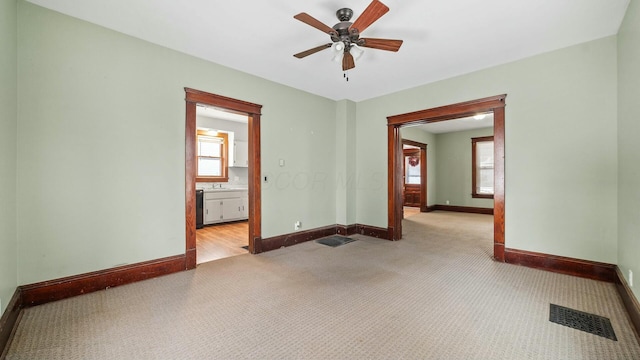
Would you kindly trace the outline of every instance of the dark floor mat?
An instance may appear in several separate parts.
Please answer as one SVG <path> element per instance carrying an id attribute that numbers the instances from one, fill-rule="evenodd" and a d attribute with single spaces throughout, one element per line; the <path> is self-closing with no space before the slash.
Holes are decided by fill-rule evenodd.
<path id="1" fill-rule="evenodd" d="M 609 319 L 604 317 L 568 308 L 553 304 L 550 304 L 550 310 L 549 321 L 562 325 L 586 332 L 603 337 L 616 341 L 617 339 Z"/>
<path id="2" fill-rule="evenodd" d="M 337 235 L 334 235 L 316 240 L 317 243 L 329 246 L 334 247 L 340 246 L 356 240 L 356 239 L 351 238 Z"/>

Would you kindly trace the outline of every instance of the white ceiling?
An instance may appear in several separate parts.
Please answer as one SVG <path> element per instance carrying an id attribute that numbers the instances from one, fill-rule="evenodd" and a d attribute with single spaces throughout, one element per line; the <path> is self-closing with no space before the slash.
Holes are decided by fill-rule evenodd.
<path id="1" fill-rule="evenodd" d="M 229 112 L 222 109 L 215 108 L 215 107 L 198 104 L 196 110 L 197 115 L 215 119 L 231 121 L 243 123 L 248 123 L 248 116 Z"/>
<path id="2" fill-rule="evenodd" d="M 472 116 L 450 120 L 435 122 L 427 124 L 418 125 L 420 129 L 435 134 L 439 134 L 453 132 L 470 130 L 491 127 L 493 127 L 493 113 L 487 115 L 481 119 L 477 119 Z"/>
<path id="3" fill-rule="evenodd" d="M 295 0 L 247 0 L 243 1 L 213 0 L 155 1 L 149 0 L 28 0 L 33 3 L 154 43 L 305 91 L 336 100 L 348 99 L 358 101 L 367 99 L 584 42 L 616 34 L 630 0 L 539 0 L 525 1 L 503 0 L 444 0 L 436 1 L 414 0 L 381 0 L 390 8 L 389 12 L 363 32 L 364 37 L 403 39 L 404 43 L 398 53 L 365 48 L 365 54 L 348 73 L 350 81 L 344 81 L 340 63 L 331 62 L 331 50 L 325 50 L 302 59 L 293 58 L 293 54 L 330 42 L 328 35 L 293 18 L 296 13 L 305 12 L 331 27 L 338 22 L 334 13 L 341 7 L 353 8 L 355 20 L 371 0 L 324 0 L 311 2 Z"/>

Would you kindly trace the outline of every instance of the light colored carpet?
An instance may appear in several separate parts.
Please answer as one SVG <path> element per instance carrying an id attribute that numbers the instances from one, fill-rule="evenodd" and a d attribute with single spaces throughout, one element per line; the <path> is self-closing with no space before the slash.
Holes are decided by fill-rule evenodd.
<path id="1" fill-rule="evenodd" d="M 242 255 L 200 265 L 198 269 L 26 309 L 8 353 L 8 359 L 397 359 L 640 359 L 640 349 L 614 285 L 491 261 L 492 217 L 486 215 L 434 212 L 414 215 L 404 221 L 405 240 L 394 242 L 359 236 L 357 241 L 335 248 L 309 242 L 259 255 Z M 548 322 L 550 302 L 610 318 L 619 341 L 614 341 Z"/>

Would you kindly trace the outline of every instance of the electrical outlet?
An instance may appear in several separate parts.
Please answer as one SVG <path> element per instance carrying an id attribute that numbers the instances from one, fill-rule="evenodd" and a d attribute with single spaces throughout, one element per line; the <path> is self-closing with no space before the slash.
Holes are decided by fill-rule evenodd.
<path id="1" fill-rule="evenodd" d="M 446 200 L 446 205 L 449 205 L 450 203 L 450 201 L 448 200 Z"/>
<path id="2" fill-rule="evenodd" d="M 296 221 L 294 225 L 294 230 L 300 230 L 301 226 L 301 222 L 300 221 Z"/>
<path id="3" fill-rule="evenodd" d="M 628 274 L 629 284 L 630 287 L 633 287 L 633 274 L 632 270 L 628 270 Z"/>

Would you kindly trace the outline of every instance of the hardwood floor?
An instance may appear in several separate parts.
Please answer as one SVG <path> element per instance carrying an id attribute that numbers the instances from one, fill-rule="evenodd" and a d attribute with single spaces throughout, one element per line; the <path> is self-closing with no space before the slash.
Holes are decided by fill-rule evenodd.
<path id="1" fill-rule="evenodd" d="M 196 231 L 196 241 L 197 263 L 198 264 L 224 258 L 248 253 L 248 251 L 241 246 L 248 246 L 248 221 L 235 222 L 211 225 L 208 225 Z"/>
<path id="2" fill-rule="evenodd" d="M 416 214 L 420 213 L 420 208 L 418 207 L 412 207 L 406 206 L 404 207 L 403 208 L 404 216 L 405 218 Z"/>

